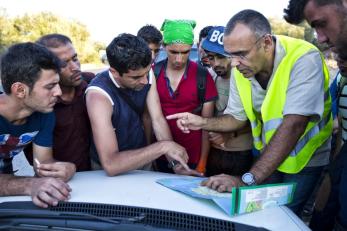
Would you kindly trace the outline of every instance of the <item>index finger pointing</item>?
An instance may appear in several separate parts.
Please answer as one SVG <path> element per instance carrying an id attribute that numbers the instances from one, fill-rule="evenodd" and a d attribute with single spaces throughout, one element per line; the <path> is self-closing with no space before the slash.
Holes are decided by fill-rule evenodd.
<path id="1" fill-rule="evenodd" d="M 166 116 L 166 119 L 170 120 L 175 119 L 180 119 L 184 118 L 185 114 L 186 113 L 178 113 L 174 114 Z"/>

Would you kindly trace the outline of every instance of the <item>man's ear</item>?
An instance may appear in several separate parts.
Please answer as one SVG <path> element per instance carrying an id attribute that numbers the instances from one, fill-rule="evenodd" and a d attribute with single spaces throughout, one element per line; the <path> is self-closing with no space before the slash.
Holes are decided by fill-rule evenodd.
<path id="1" fill-rule="evenodd" d="M 264 38 L 264 47 L 265 51 L 269 51 L 270 50 L 271 52 L 271 48 L 274 44 L 274 42 L 271 34 L 267 34 L 269 35 L 265 35 Z"/>
<path id="2" fill-rule="evenodd" d="M 27 85 L 23 84 L 25 83 L 18 82 L 16 82 L 12 84 L 11 89 L 11 94 L 19 98 L 24 98 L 27 93 L 28 89 Z"/>

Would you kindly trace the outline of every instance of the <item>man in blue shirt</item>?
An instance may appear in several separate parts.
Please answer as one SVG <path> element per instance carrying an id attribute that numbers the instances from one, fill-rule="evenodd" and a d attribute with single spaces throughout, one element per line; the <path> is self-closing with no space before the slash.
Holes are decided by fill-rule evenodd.
<path id="1" fill-rule="evenodd" d="M 19 195 L 30 195 L 34 203 L 41 207 L 47 207 L 50 205 L 57 205 L 59 201 L 64 201 L 69 198 L 71 189 L 65 182 L 69 180 L 75 173 L 75 165 L 71 163 L 55 161 L 52 156 L 52 136 L 55 120 L 54 115 L 52 112 L 58 96 L 62 94 L 59 85 L 59 61 L 52 53 L 42 46 L 32 43 L 22 43 L 11 46 L 1 59 L 1 79 L 4 91 L 0 96 L 0 196 Z M 23 150 L 25 146 L 33 142 L 33 150 L 35 162 L 34 167 L 37 177 L 18 177 L 13 175 L 12 162 L 12 158 Z"/>

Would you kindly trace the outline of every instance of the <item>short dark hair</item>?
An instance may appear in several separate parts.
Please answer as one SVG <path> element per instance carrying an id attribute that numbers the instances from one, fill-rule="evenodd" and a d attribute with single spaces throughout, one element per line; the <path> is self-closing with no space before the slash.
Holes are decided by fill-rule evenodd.
<path id="1" fill-rule="evenodd" d="M 70 38 L 62 34 L 54 33 L 52 34 L 48 34 L 43 36 L 35 42 L 49 48 L 57 48 L 63 45 L 70 43 L 72 44 L 72 42 Z"/>
<path id="2" fill-rule="evenodd" d="M 54 54 L 44 47 L 44 46 L 29 42 L 25 43 L 19 43 L 11 46 L 3 55 L 1 59 L 1 80 L 4 91 L 7 95 L 11 94 L 11 87 L 13 83 L 17 82 L 21 82 L 29 86 L 30 91 L 38 79 L 39 79 L 42 69 L 47 70 L 53 70 L 59 73 L 60 69 L 59 65 L 59 61 Z"/>
<path id="3" fill-rule="evenodd" d="M 301 23 L 304 19 L 304 9 L 308 2 L 310 1 L 314 1 L 318 6 L 322 6 L 331 4 L 342 5 L 342 1 L 340 0 L 290 0 L 288 4 L 287 8 L 284 9 L 284 19 L 289 23 L 293 24 L 297 24 Z"/>
<path id="4" fill-rule="evenodd" d="M 264 15 L 254 10 L 247 9 L 239 12 L 232 17 L 227 24 L 225 30 L 224 35 L 229 35 L 234 29 L 236 25 L 236 24 L 240 23 L 245 25 L 249 27 L 254 33 L 257 39 L 265 34 L 271 34 L 271 27 L 269 22 Z"/>
<path id="5" fill-rule="evenodd" d="M 206 38 L 209 32 L 213 27 L 214 26 L 207 26 L 203 28 L 202 28 L 199 33 L 199 44 L 203 38 Z"/>
<path id="6" fill-rule="evenodd" d="M 136 70 L 140 68 L 144 68 L 151 64 L 151 52 L 147 44 L 142 38 L 135 36 L 131 34 L 123 33 L 118 36 L 108 45 L 106 49 L 106 53 L 110 66 L 118 71 L 120 75 L 122 75 L 130 70 Z"/>
<path id="7" fill-rule="evenodd" d="M 145 25 L 138 31 L 137 36 L 142 38 L 143 39 L 149 44 L 149 43 L 160 44 L 163 38 L 162 34 L 161 33 L 155 26 L 151 25 Z"/>

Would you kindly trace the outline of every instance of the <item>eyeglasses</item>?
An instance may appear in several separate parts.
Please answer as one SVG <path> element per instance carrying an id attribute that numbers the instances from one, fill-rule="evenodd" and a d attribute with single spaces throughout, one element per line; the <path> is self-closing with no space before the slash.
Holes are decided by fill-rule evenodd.
<path id="1" fill-rule="evenodd" d="M 260 37 L 255 41 L 250 49 L 245 51 L 240 51 L 233 53 L 228 53 L 229 57 L 229 58 L 234 59 L 236 59 L 247 60 L 248 56 L 253 49 L 260 40 L 268 34 L 265 34 Z"/>

